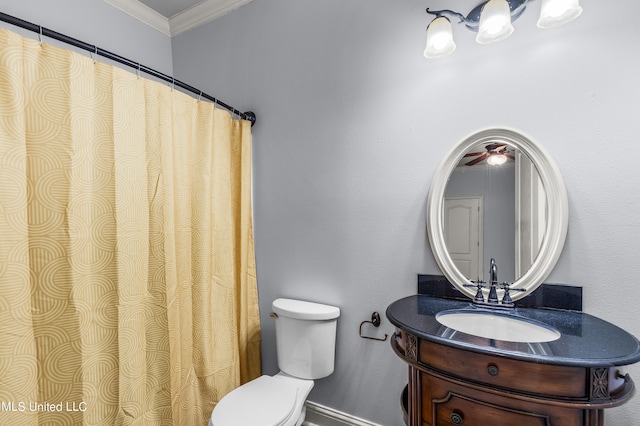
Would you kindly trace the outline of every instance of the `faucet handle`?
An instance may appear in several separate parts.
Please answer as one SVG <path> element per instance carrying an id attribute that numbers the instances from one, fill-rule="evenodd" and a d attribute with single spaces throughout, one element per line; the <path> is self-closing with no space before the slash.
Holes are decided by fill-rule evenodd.
<path id="1" fill-rule="evenodd" d="M 501 287 L 504 291 L 504 295 L 502 300 L 502 304 L 510 305 L 514 304 L 510 296 L 509 292 L 512 291 L 518 291 L 522 292 L 527 290 L 519 288 L 512 289 L 510 286 L 511 284 L 507 282 L 502 282 Z"/>
<path id="2" fill-rule="evenodd" d="M 484 298 L 482 290 L 485 286 L 484 287 L 485 282 L 481 279 L 474 281 L 473 280 L 470 282 L 474 284 L 463 284 L 463 286 L 468 287 L 477 287 L 477 292 L 474 298 L 475 303 L 476 302 L 484 302 Z"/>
<path id="3" fill-rule="evenodd" d="M 514 283 L 503 282 L 502 284 L 501 282 L 501 288 L 508 291 L 510 290 L 513 291 L 517 291 L 522 292 L 526 291 L 526 289 L 520 288 L 513 288 L 509 287 Z"/>

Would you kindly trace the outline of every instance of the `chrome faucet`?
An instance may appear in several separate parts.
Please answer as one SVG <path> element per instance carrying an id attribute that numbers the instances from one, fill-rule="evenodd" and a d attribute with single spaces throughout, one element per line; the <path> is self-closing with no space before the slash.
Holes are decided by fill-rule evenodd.
<path id="1" fill-rule="evenodd" d="M 487 301 L 489 303 L 499 303 L 497 292 L 498 281 L 497 276 L 497 265 L 495 259 L 491 257 L 490 264 L 490 286 L 489 295 Z"/>
<path id="2" fill-rule="evenodd" d="M 501 309 L 508 308 L 514 308 L 515 306 L 509 294 L 509 290 L 516 291 L 526 291 L 523 289 L 511 289 L 508 282 L 498 283 L 497 268 L 497 264 L 494 258 L 491 257 L 489 271 L 489 294 L 485 303 L 483 292 L 485 282 L 480 279 L 470 282 L 473 284 L 464 284 L 465 287 L 477 287 L 477 292 L 473 300 L 475 305 Z M 501 302 L 499 299 L 497 291 L 499 287 L 504 290 L 504 295 Z"/>
<path id="3" fill-rule="evenodd" d="M 494 258 L 491 258 L 490 263 L 490 284 L 497 283 L 497 266 L 496 262 Z"/>

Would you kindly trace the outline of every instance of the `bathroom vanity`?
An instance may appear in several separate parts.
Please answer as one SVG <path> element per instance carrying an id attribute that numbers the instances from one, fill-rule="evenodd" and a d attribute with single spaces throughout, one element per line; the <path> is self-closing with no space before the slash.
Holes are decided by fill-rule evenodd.
<path id="1" fill-rule="evenodd" d="M 401 398 L 405 423 L 409 426 L 604 426 L 604 409 L 623 404 L 633 396 L 634 384 L 622 367 L 640 361 L 640 344 L 635 337 L 614 325 L 582 312 L 581 298 L 579 308 L 528 303 L 542 284 L 554 268 L 562 252 L 568 228 L 568 204 L 565 186 L 556 164 L 543 148 L 532 139 L 512 129 L 484 129 L 469 136 L 454 147 L 437 169 L 432 182 L 427 203 L 427 234 L 434 257 L 443 275 L 446 291 L 453 291 L 455 295 L 421 294 L 400 299 L 389 306 L 386 315 L 396 329 L 391 342 L 392 349 L 408 366 L 408 384 Z M 497 265 L 501 265 L 503 274 L 499 280 Z"/>
<path id="2" fill-rule="evenodd" d="M 397 328 L 391 342 L 393 351 L 408 364 L 409 382 L 402 398 L 404 421 L 409 426 L 463 425 L 478 426 L 602 426 L 604 422 L 603 410 L 625 403 L 633 395 L 634 383 L 621 367 L 640 361 L 640 345 L 632 335 L 605 321 L 581 312 L 518 308 L 507 314 L 547 325 L 560 333 L 559 339 L 547 342 L 509 342 L 458 332 L 441 324 L 437 319 L 438 314 L 445 311 L 474 309 L 470 302 L 415 295 L 393 302 L 387 309 L 387 317 Z"/>

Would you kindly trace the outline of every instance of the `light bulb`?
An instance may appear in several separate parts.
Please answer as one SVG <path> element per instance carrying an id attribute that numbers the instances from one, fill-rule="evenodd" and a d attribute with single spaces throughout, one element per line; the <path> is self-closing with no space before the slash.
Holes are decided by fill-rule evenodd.
<path id="1" fill-rule="evenodd" d="M 507 156 L 500 154 L 492 154 L 486 160 L 489 165 L 493 165 L 495 166 L 504 164 L 507 160 Z"/>

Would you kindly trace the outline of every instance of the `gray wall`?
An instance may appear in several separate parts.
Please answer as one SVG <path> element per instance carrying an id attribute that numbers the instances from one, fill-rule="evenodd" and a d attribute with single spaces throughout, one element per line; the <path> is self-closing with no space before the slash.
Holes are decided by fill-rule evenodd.
<path id="1" fill-rule="evenodd" d="M 129 16 L 101 0 L 0 0 L 0 11 L 80 40 L 137 62 L 171 76 L 173 71 L 172 62 L 171 38 Z M 0 22 L 0 26 L 29 37 L 36 38 L 37 34 Z M 57 45 L 61 44 L 45 37 L 44 42 Z M 63 47 L 69 48 L 68 44 Z"/>
<path id="2" fill-rule="evenodd" d="M 640 79 L 639 30 L 640 1 L 622 0 L 613 8 L 607 2 L 584 1 L 584 15 L 567 26 L 546 30 L 535 28 L 539 1 L 516 23 L 513 37 L 495 45 L 476 45 L 473 34 L 458 26 L 454 29 L 459 49 L 452 56 L 432 62 L 422 57 L 426 25 L 430 22 L 424 7 L 448 8 L 450 1 L 257 0 L 220 19 L 173 39 L 174 65 L 177 76 L 259 115 L 254 131 L 254 199 L 258 276 L 264 335 L 264 367 L 268 374 L 276 371 L 273 325 L 268 316 L 272 299 L 283 296 L 336 304 L 342 308 L 338 334 L 336 371 L 330 378 L 319 380 L 309 399 L 388 426 L 400 426 L 399 393 L 406 380 L 406 369 L 387 344 L 358 338 L 358 324 L 394 300 L 416 292 L 416 273 L 439 273 L 426 239 L 425 205 L 430 181 L 437 165 L 454 144 L 480 129 L 501 125 L 519 129 L 543 145 L 555 159 L 564 176 L 570 203 L 569 235 L 562 255 L 548 282 L 583 285 L 586 311 L 613 322 L 640 337 L 640 324 L 636 317 L 640 271 L 640 200 L 637 138 L 640 131 Z M 640 415 L 640 397 L 607 413 L 607 425 L 633 424 Z M 392 333 L 393 327 L 384 319 L 380 332 Z M 640 379 L 639 365 L 624 370 Z M 470 8 L 475 1 L 455 2 Z"/>

